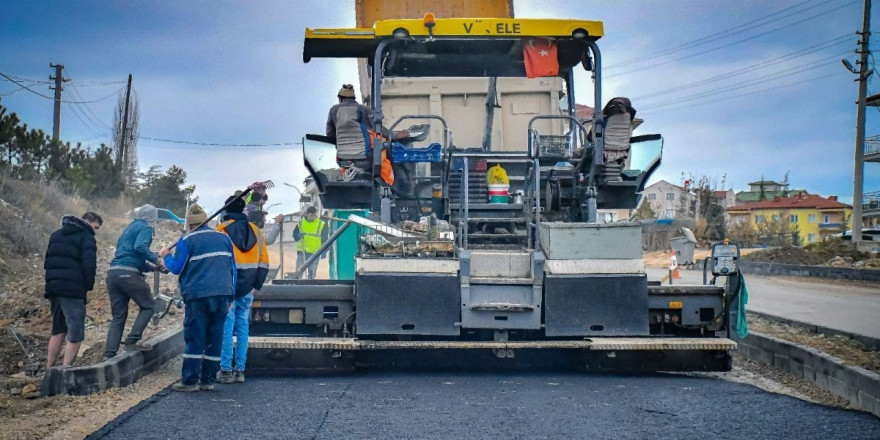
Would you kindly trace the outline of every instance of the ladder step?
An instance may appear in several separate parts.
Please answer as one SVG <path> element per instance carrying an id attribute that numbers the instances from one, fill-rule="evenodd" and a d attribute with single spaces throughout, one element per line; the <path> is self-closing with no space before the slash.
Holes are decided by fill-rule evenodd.
<path id="1" fill-rule="evenodd" d="M 472 305 L 468 308 L 473 311 L 500 312 L 531 312 L 535 310 L 535 306 L 528 304 L 491 303 L 486 304 L 480 304 Z"/>
<path id="2" fill-rule="evenodd" d="M 470 284 L 493 285 L 532 285 L 535 281 L 531 278 L 517 278 L 503 277 L 505 278 L 497 277 L 470 277 Z"/>
<path id="3" fill-rule="evenodd" d="M 488 217 L 469 217 L 467 222 L 478 223 L 524 223 L 527 221 L 523 218 L 512 217 L 510 218 Z M 454 221 L 458 220 L 457 216 Z"/>
<path id="4" fill-rule="evenodd" d="M 469 203 L 468 206 L 470 211 L 480 211 L 484 210 L 491 211 L 523 211 L 523 204 L 514 204 L 492 203 Z M 461 202 L 457 201 L 449 204 L 450 208 L 457 211 Z"/>

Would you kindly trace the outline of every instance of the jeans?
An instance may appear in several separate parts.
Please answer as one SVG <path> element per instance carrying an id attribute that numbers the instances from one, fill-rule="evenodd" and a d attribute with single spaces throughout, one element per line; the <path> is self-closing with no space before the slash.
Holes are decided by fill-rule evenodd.
<path id="1" fill-rule="evenodd" d="M 119 348 L 129 311 L 129 300 L 133 300 L 139 306 L 139 312 L 125 341 L 126 345 L 137 343 L 141 338 L 153 315 L 155 304 L 150 287 L 145 280 L 144 276 L 138 272 L 115 269 L 111 269 L 108 273 L 106 282 L 111 304 L 112 319 L 108 331 L 104 355 L 107 358 L 115 356 Z"/>
<path id="2" fill-rule="evenodd" d="M 230 304 L 231 296 L 211 296 L 186 300 L 185 307 L 184 330 L 184 338 L 185 344 L 182 369 L 182 381 L 183 385 L 210 384 L 215 382 L 217 373 L 220 367 L 220 359 L 223 336 L 223 328 Z"/>
<path id="3" fill-rule="evenodd" d="M 234 353 L 234 364 L 235 370 L 245 371 L 247 354 L 249 327 L 249 317 L 250 309 L 253 299 L 253 294 L 250 293 L 245 296 L 235 299 L 226 316 L 224 327 L 222 347 L 221 362 L 220 366 L 222 371 L 232 371 L 233 367 L 233 351 Z M 234 349 L 233 348 L 233 334 L 237 337 Z"/>
<path id="4" fill-rule="evenodd" d="M 298 272 L 307 259 L 311 257 L 313 254 L 302 251 L 298 251 L 297 254 L 297 262 L 296 264 L 297 270 Z M 309 265 L 307 271 L 308 275 L 308 279 L 312 280 L 316 278 L 316 274 L 320 258 L 319 259 L 315 259 L 313 263 Z"/>

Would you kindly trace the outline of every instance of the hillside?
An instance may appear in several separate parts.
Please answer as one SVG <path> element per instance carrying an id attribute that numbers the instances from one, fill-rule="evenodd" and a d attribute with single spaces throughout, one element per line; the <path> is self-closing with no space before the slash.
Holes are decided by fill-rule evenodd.
<path id="1" fill-rule="evenodd" d="M 24 373 L 35 380 L 41 376 L 45 365 L 46 346 L 50 332 L 51 322 L 48 299 L 43 298 L 44 286 L 43 257 L 50 234 L 59 227 L 61 216 L 68 214 L 80 216 L 88 210 L 101 214 L 105 222 L 96 235 L 98 247 L 98 266 L 95 289 L 90 293 L 87 308 L 86 338 L 80 351 L 78 366 L 101 360 L 107 324 L 112 316 L 104 279 L 115 250 L 115 243 L 120 233 L 130 221 L 131 204 L 121 199 L 103 200 L 91 202 L 83 198 L 66 194 L 56 185 L 34 183 L 0 177 L 0 254 L 0 376 L 4 377 Z M 172 226 L 161 225 L 158 235 L 166 242 L 172 241 L 177 235 Z M 173 288 L 174 278 L 165 274 L 162 283 L 164 288 Z M 132 303 L 130 310 L 129 325 L 137 309 Z M 146 332 L 147 337 L 161 330 L 151 327 Z M 180 324 L 166 320 L 161 327 Z M 155 250 L 163 240 L 158 239 L 153 242 Z"/>

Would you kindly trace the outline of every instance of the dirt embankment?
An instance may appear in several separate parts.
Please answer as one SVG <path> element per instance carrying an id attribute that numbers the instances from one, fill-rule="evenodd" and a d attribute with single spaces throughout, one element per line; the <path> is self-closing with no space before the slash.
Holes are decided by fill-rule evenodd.
<path id="1" fill-rule="evenodd" d="M 880 269 L 880 255 L 864 252 L 859 252 L 852 243 L 836 239 L 808 245 L 804 247 L 794 247 L 790 246 L 753 252 L 743 258 L 744 261 L 765 262 L 788 264 L 842 267 L 861 269 Z"/>
<path id="2" fill-rule="evenodd" d="M 112 316 L 105 280 L 106 272 L 115 253 L 118 236 L 131 220 L 129 216 L 131 205 L 122 200 L 107 200 L 92 202 L 66 194 L 55 186 L 0 178 L 0 224 L 5 225 L 0 231 L 0 422 L 0 438 L 5 438 L 5 433 L 22 423 L 36 410 L 52 415 L 70 404 L 70 398 L 26 400 L 35 397 L 45 369 L 47 345 L 51 328 L 49 301 L 43 297 L 44 285 L 43 258 L 49 235 L 60 226 L 60 218 L 65 214 L 81 215 L 88 210 L 101 214 L 105 222 L 96 235 L 98 264 L 95 287 L 88 295 L 86 334 L 75 365 L 90 365 L 102 360 L 108 324 Z M 146 338 L 180 326 L 183 313 L 166 316 L 157 326 L 150 325 L 145 333 Z M 153 249 L 175 240 L 179 233 L 176 226 L 163 223 L 158 229 Z M 51 433 L 52 429 L 24 432 L 11 438 L 42 438 Z M 163 291 L 176 288 L 176 277 L 163 274 L 160 285 Z M 137 305 L 130 303 L 127 331 L 137 313 Z M 56 420 L 42 419 L 41 423 L 51 427 Z M 3 427 L 7 420 L 11 425 Z"/>

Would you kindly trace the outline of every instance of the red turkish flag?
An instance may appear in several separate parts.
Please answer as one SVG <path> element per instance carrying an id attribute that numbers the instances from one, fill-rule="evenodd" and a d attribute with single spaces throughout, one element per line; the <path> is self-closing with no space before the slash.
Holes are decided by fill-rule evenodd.
<path id="1" fill-rule="evenodd" d="M 544 38 L 533 38 L 526 40 L 523 46 L 523 55 L 527 77 L 532 78 L 552 76 L 558 75 L 559 69 L 559 65 L 557 57 L 557 45 L 555 40 Z"/>

